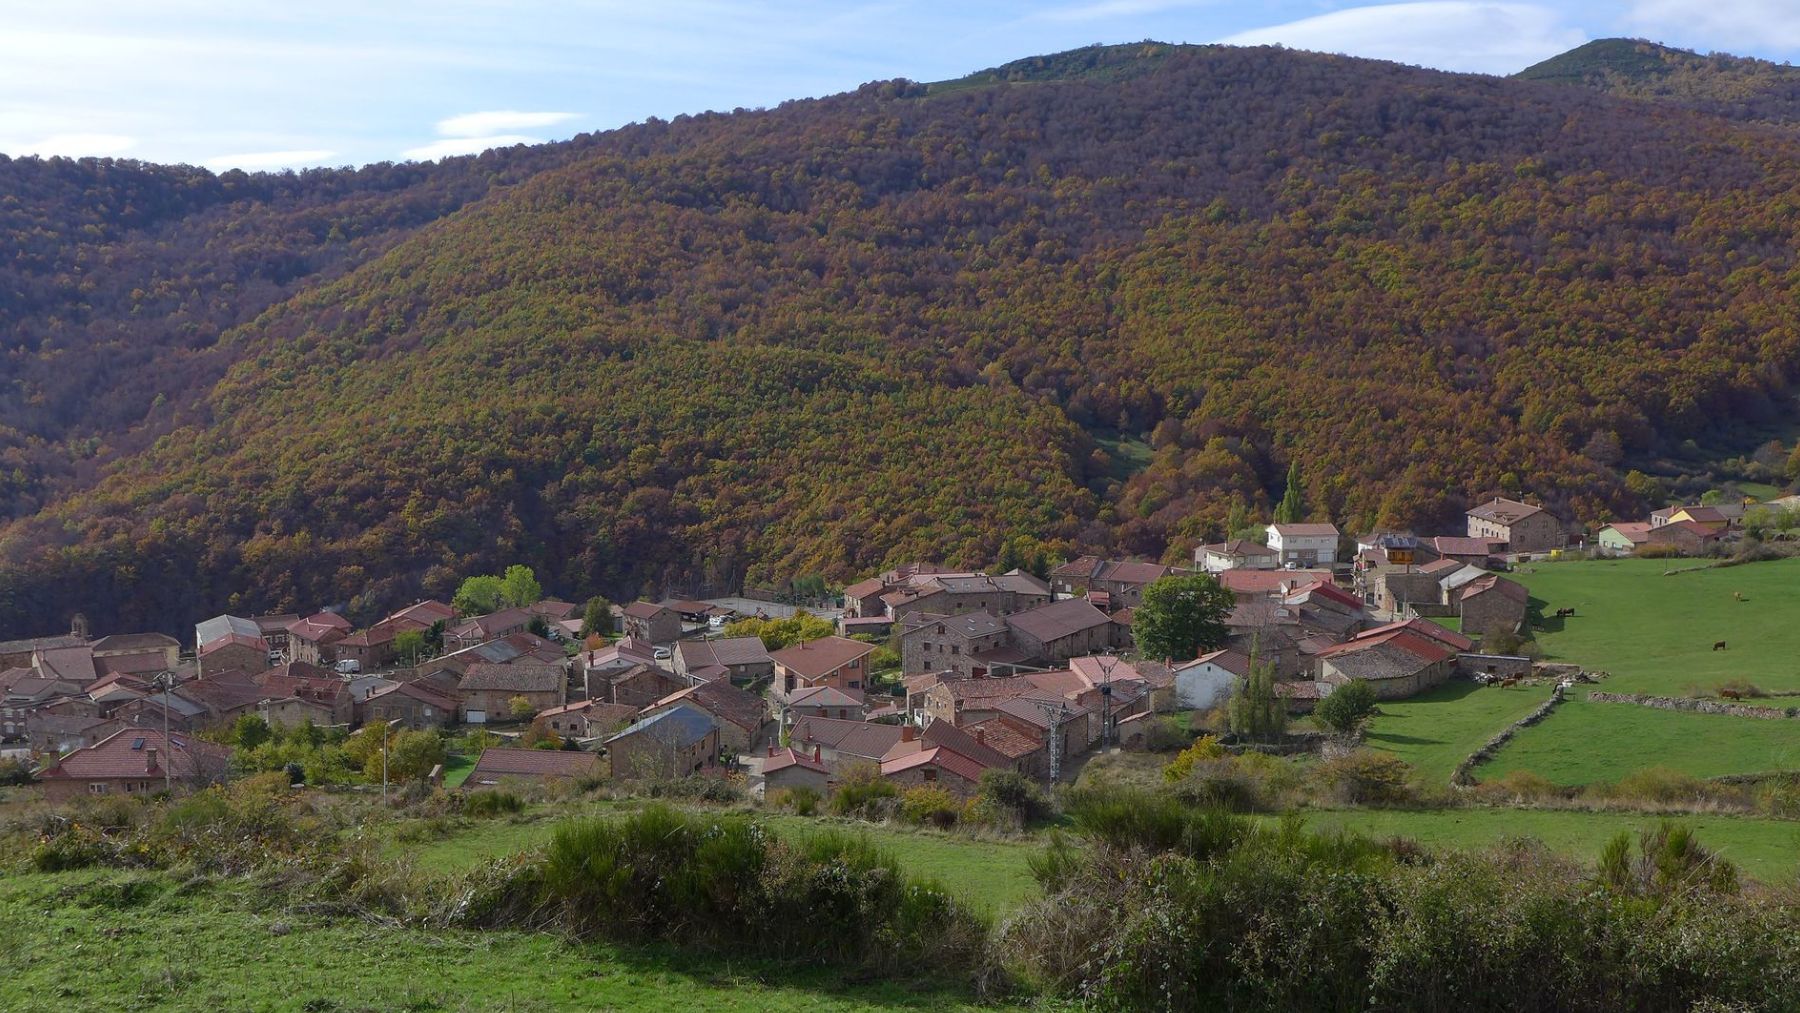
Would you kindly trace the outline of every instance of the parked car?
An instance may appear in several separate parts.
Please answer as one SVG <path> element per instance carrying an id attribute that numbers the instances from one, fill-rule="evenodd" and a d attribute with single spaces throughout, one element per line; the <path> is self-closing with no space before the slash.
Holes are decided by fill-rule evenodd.
<path id="1" fill-rule="evenodd" d="M 352 659 L 343 659 L 336 662 L 334 666 L 335 671 L 341 674 L 359 674 L 361 670 L 359 661 Z"/>
<path id="2" fill-rule="evenodd" d="M 663 647 L 654 649 L 653 656 L 656 660 L 668 660 L 672 658 L 672 652 L 669 648 Z"/>

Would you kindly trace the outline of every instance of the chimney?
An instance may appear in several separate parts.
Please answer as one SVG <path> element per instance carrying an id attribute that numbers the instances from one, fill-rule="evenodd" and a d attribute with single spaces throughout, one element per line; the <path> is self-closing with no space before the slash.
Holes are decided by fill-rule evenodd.
<path id="1" fill-rule="evenodd" d="M 771 743 L 768 747 L 767 757 L 771 758 L 775 757 L 777 753 L 777 747 Z"/>
<path id="2" fill-rule="evenodd" d="M 901 742 L 910 742 L 915 741 L 916 735 L 916 727 L 910 724 L 902 725 L 902 729 Z"/>
<path id="3" fill-rule="evenodd" d="M 981 679 L 986 677 L 988 673 L 988 669 L 984 666 L 976 666 L 971 668 L 971 678 L 976 679 Z"/>
<path id="4" fill-rule="evenodd" d="M 816 762 L 822 762 L 822 746 L 815 744 L 813 755 L 813 760 Z"/>
<path id="5" fill-rule="evenodd" d="M 977 744 L 985 745 L 985 728 L 977 728 L 974 730 L 975 738 Z"/>
<path id="6" fill-rule="evenodd" d="M 158 757 L 158 749 L 155 747 L 151 747 L 146 750 L 146 773 L 154 772 L 158 769 L 157 765 Z"/>

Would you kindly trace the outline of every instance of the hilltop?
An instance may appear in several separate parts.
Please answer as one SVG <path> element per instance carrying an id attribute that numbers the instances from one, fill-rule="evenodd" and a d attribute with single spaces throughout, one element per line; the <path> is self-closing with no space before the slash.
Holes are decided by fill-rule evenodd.
<path id="1" fill-rule="evenodd" d="M 1785 416 L 1800 369 L 1800 334 L 1793 319 L 1800 142 L 1711 114 L 1583 90 L 1278 50 L 1139 44 L 1020 61 L 944 86 L 893 81 L 767 110 L 685 117 L 453 163 L 267 178 L 94 160 L 9 161 L 8 284 L 36 295 L 12 318 L 4 378 L 19 397 L 0 456 L 0 631 L 40 632 L 85 609 L 100 627 L 165 627 L 228 608 L 281 610 L 345 601 L 363 615 L 504 561 L 525 560 L 571 594 L 847 576 L 905 557 L 986 563 L 1013 532 L 1072 549 L 1175 555 L 1220 532 L 1234 505 L 1265 510 L 1297 461 L 1312 509 L 1347 525 L 1438 525 L 1492 492 L 1537 496 L 1568 516 L 1588 519 L 1641 506 L 1618 461 Z"/>
<path id="2" fill-rule="evenodd" d="M 1514 76 L 1520 79 L 1581 86 L 1621 96 L 1672 102 L 1736 120 L 1790 125 L 1800 122 L 1800 68 L 1757 59 L 1717 53 L 1705 55 L 1635 39 L 1599 39 L 1523 70 Z"/>

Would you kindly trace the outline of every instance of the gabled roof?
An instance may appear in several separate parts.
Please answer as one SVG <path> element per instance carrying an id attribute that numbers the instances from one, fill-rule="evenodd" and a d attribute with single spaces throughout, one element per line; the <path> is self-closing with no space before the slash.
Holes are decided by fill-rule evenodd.
<path id="1" fill-rule="evenodd" d="M 1244 595 L 1274 593 L 1284 588 L 1296 586 L 1320 579 L 1329 579 L 1331 575 L 1328 570 L 1257 570 L 1245 568 L 1235 568 L 1219 572 L 1214 575 L 1221 585 L 1236 594 Z"/>
<path id="2" fill-rule="evenodd" d="M 507 777 L 570 778 L 591 774 L 597 771 L 599 756 L 595 753 L 573 750 L 530 749 L 506 747 L 490 747 L 481 753 L 464 786 L 494 784 Z"/>
<path id="3" fill-rule="evenodd" d="M 288 635 L 306 640 L 315 641 L 337 638 L 347 634 L 353 625 L 343 616 L 330 612 L 320 612 L 300 619 L 288 626 Z"/>
<path id="4" fill-rule="evenodd" d="M 1222 649 L 1199 657 L 1176 667 L 1177 676 L 1188 669 L 1210 663 L 1238 677 L 1247 677 L 1250 673 L 1250 660 L 1247 655 L 1232 649 Z"/>
<path id="5" fill-rule="evenodd" d="M 628 617 L 648 620 L 652 620 L 670 610 L 666 606 L 640 600 L 631 603 L 623 608 L 623 614 Z"/>
<path id="6" fill-rule="evenodd" d="M 816 717 L 804 717 L 795 722 L 790 735 L 790 741 L 806 746 L 817 744 L 844 754 L 878 760 L 899 742 L 903 733 L 901 726 L 848 720 Z"/>
<path id="7" fill-rule="evenodd" d="M 933 747 L 881 762 L 881 774 L 885 777 L 922 766 L 935 766 L 971 781 L 978 781 L 987 767 L 946 747 Z"/>
<path id="8" fill-rule="evenodd" d="M 93 664 L 97 677 L 103 678 L 109 675 L 126 674 L 155 674 L 167 667 L 167 653 L 152 650 L 147 652 L 119 654 L 93 658 Z"/>
<path id="9" fill-rule="evenodd" d="M 1084 599 L 1072 598 L 1054 602 L 1007 616 L 1004 621 L 1011 628 L 1046 643 L 1086 630 L 1109 623 L 1109 617 Z"/>
<path id="10" fill-rule="evenodd" d="M 993 718 L 967 726 L 964 730 L 976 738 L 978 743 L 1000 754 L 1008 761 L 1015 761 L 1036 752 L 1044 746 L 1044 739 L 1040 731 L 1034 726 L 1007 715 Z"/>
<path id="11" fill-rule="evenodd" d="M 869 578 L 847 586 L 844 590 L 845 597 L 861 599 L 881 594 L 886 586 L 879 578 Z"/>
<path id="12" fill-rule="evenodd" d="M 784 747 L 773 752 L 762 764 L 762 772 L 765 776 L 770 773 L 796 766 L 819 773 L 830 774 L 830 768 L 807 753 L 797 752 L 790 747 Z"/>
<path id="13" fill-rule="evenodd" d="M 450 624 L 455 618 L 455 609 L 450 605 L 436 600 L 429 599 L 416 602 L 391 614 L 388 619 L 405 619 L 418 622 L 428 627 L 440 621 Z"/>
<path id="14" fill-rule="evenodd" d="M 1466 515 L 1499 524 L 1510 525 L 1544 511 L 1541 507 L 1500 497 L 1496 497 L 1491 501 L 1469 509 Z"/>
<path id="15" fill-rule="evenodd" d="M 641 719 L 605 740 L 608 745 L 630 736 L 646 733 L 654 734 L 661 742 L 678 747 L 684 747 L 699 741 L 716 728 L 716 721 L 712 715 L 686 702 L 679 702 L 670 708 Z"/>
<path id="16" fill-rule="evenodd" d="M 1309 537 L 1340 537 L 1340 531 L 1334 524 L 1324 523 L 1277 523 L 1268 525 L 1268 529 L 1279 534 L 1284 538 Z"/>
<path id="17" fill-rule="evenodd" d="M 1634 544 L 1642 544 L 1648 541 L 1648 535 L 1653 526 L 1650 522 L 1616 522 L 1602 527 L 1602 531 L 1611 529 Z"/>
<path id="18" fill-rule="evenodd" d="M 564 683 L 564 674 L 560 666 L 521 662 L 513 664 L 478 663 L 470 665 L 458 685 L 459 692 L 488 691 L 529 692 L 560 692 Z"/>
<path id="19" fill-rule="evenodd" d="M 147 633 L 115 634 L 100 638 L 92 643 L 91 648 L 95 653 L 110 652 L 125 652 L 129 653 L 165 651 L 169 648 L 179 648 L 180 644 L 177 640 L 164 634 L 151 632 Z"/>
<path id="20" fill-rule="evenodd" d="M 1486 593 L 1495 593 L 1519 603 L 1526 603 L 1529 599 L 1529 592 L 1525 587 L 1498 574 L 1488 574 L 1464 586 L 1459 600 L 1464 600 Z"/>
<path id="21" fill-rule="evenodd" d="M 196 642 L 203 654 L 207 645 L 228 636 L 236 635 L 251 639 L 260 639 L 262 632 L 260 626 L 253 620 L 226 615 L 221 615 L 196 624 Z"/>
<path id="22" fill-rule="evenodd" d="M 1354 635 L 1351 640 L 1356 641 L 1373 639 L 1401 629 L 1405 629 L 1434 640 L 1460 653 L 1470 650 L 1474 647 L 1474 640 L 1425 618 L 1416 617 L 1407 620 L 1388 623 Z"/>
<path id="23" fill-rule="evenodd" d="M 624 727 L 636 719 L 640 712 L 639 708 L 623 704 L 616 704 L 593 700 L 585 700 L 547 709 L 539 712 L 536 717 L 540 719 L 571 715 L 582 715 L 590 724 L 610 728 Z"/>
<path id="24" fill-rule="evenodd" d="M 1237 538 L 1218 543 L 1201 545 L 1201 552 L 1230 557 L 1253 558 L 1273 557 L 1277 555 L 1276 551 L 1264 545 L 1248 539 Z"/>
<path id="25" fill-rule="evenodd" d="M 863 700 L 829 686 L 819 686 L 799 689 L 788 698 L 788 706 L 792 708 L 803 707 L 852 708 L 860 709 L 865 705 Z"/>
<path id="26" fill-rule="evenodd" d="M 905 618 L 906 630 L 909 633 L 928 628 L 944 627 L 946 632 L 970 639 L 992 636 L 1006 629 L 1005 622 L 984 611 L 977 611 L 949 616 L 935 613 L 921 612 L 912 613 Z"/>
<path id="27" fill-rule="evenodd" d="M 772 653 L 771 657 L 776 663 L 805 678 L 811 679 L 823 677 L 851 662 L 870 654 L 876 649 L 874 645 L 835 636 L 829 636 L 791 646 Z"/>
<path id="28" fill-rule="evenodd" d="M 429 686 L 417 681 L 398 683 L 372 692 L 365 699 L 365 704 L 395 696 L 404 696 L 438 708 L 446 712 L 454 711 L 457 705 L 456 701 L 445 695 L 432 690 Z"/>
<path id="29" fill-rule="evenodd" d="M 191 776 L 198 771 L 197 759 L 220 760 L 229 755 L 229 749 L 180 734 L 171 734 L 166 741 L 159 728 L 131 727 L 112 734 L 94 745 L 70 752 L 38 773 L 40 779 L 112 779 L 136 777 L 161 778 L 166 772 L 180 779 Z M 157 752 L 156 763 L 150 763 L 150 750 Z"/>
<path id="30" fill-rule="evenodd" d="M 1432 538 L 1432 548 L 1441 556 L 1493 555 L 1505 544 L 1490 539 L 1456 536 L 1440 536 Z"/>
<path id="31" fill-rule="evenodd" d="M 448 631 L 448 635 L 466 639 L 472 636 L 485 638 L 498 635 L 500 631 L 528 625 L 535 616 L 527 608 L 514 607 L 481 616 L 470 618 L 456 625 Z"/>
<path id="32" fill-rule="evenodd" d="M 219 636 L 202 644 L 198 649 L 199 656 L 204 657 L 226 647 L 236 645 L 250 648 L 266 654 L 269 648 L 266 642 L 257 634 L 247 634 L 231 632 Z"/>
<path id="33" fill-rule="evenodd" d="M 668 695 L 645 709 L 646 713 L 672 705 L 695 707 L 718 719 L 752 732 L 760 728 L 769 718 L 762 698 L 734 686 L 727 681 L 720 680 L 698 684 Z"/>
<path id="34" fill-rule="evenodd" d="M 91 647 L 83 646 L 46 649 L 36 652 L 35 659 L 38 670 L 46 678 L 74 680 L 84 685 L 98 678 Z"/>
<path id="35" fill-rule="evenodd" d="M 1156 563 L 1133 561 L 1107 561 L 1102 564 L 1092 579 L 1131 585 L 1145 585 L 1176 573 L 1176 568 Z"/>
<path id="36" fill-rule="evenodd" d="M 695 641 L 684 640 L 676 643 L 675 650 L 685 666 L 691 670 L 695 668 L 716 665 L 720 666 L 747 665 L 771 662 L 771 656 L 761 639 L 755 636 L 721 638 L 713 640 Z"/>

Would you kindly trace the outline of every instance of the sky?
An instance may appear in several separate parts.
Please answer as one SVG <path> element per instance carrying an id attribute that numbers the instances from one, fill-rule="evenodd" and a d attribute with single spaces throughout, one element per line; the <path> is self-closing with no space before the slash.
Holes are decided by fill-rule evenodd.
<path id="1" fill-rule="evenodd" d="M 10 4 L 0 36 L 0 153 L 116 157 L 254 170 L 431 159 L 695 112 L 760 107 L 847 90 L 877 79 L 943 80 L 1024 57 L 1099 43 L 1140 41 L 1284 45 L 1467 72 L 1506 74 L 1595 38 L 1634 36 L 1690 49 L 1800 62 L 1800 0 L 1448 0 L 1374 4 L 1343 0 L 760 0 L 234 0 L 59 0 L 55 3 Z"/>

